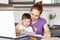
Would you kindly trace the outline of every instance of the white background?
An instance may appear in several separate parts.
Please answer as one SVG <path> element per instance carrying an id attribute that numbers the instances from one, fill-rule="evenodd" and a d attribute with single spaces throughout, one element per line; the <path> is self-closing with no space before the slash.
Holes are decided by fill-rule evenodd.
<path id="1" fill-rule="evenodd" d="M 12 11 L 0 11 L 0 36 L 9 37 L 14 37 L 12 38 L 16 37 L 15 31 L 14 18 L 14 12 Z"/>
<path id="2" fill-rule="evenodd" d="M 9 2 L 9 0 L 0 0 L 0 3 L 4 4 L 8 4 Z"/>

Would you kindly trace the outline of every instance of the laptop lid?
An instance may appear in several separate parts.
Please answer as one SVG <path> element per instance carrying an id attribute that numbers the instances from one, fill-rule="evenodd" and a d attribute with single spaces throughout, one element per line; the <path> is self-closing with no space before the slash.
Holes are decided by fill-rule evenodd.
<path id="1" fill-rule="evenodd" d="M 16 36 L 15 30 L 14 17 L 14 11 L 0 11 L 0 36 L 7 37 L 15 38 Z"/>

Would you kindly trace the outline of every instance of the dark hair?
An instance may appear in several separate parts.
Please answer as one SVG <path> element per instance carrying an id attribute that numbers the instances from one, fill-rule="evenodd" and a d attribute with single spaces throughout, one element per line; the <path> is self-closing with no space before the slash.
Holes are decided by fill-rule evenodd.
<path id="1" fill-rule="evenodd" d="M 25 19 L 31 19 L 31 17 L 29 13 L 24 13 L 22 16 L 22 20 Z"/>
<path id="2" fill-rule="evenodd" d="M 43 10 L 42 5 L 42 1 L 40 1 L 38 2 L 32 6 L 31 11 L 34 9 L 36 9 L 41 12 L 39 13 L 41 14 Z"/>

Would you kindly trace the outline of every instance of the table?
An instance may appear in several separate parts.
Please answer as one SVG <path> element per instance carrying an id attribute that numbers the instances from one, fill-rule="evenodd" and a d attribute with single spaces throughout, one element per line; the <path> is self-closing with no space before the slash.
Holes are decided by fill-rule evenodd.
<path id="1" fill-rule="evenodd" d="M 58 37 L 45 37 L 40 40 L 60 40 L 60 38 Z"/>

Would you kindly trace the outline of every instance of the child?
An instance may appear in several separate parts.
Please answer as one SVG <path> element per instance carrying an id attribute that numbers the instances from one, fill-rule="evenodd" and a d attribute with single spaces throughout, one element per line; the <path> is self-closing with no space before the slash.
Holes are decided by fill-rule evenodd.
<path id="1" fill-rule="evenodd" d="M 25 12 L 22 16 L 22 24 L 18 26 L 19 31 L 20 29 L 20 34 L 23 34 L 21 35 L 26 34 L 34 34 L 33 30 L 31 26 L 29 26 L 31 21 L 31 17 L 30 14 L 26 13 Z M 24 39 L 24 40 L 29 40 L 31 39 L 25 38 Z M 23 40 L 23 39 L 22 39 L 22 40 Z"/>

